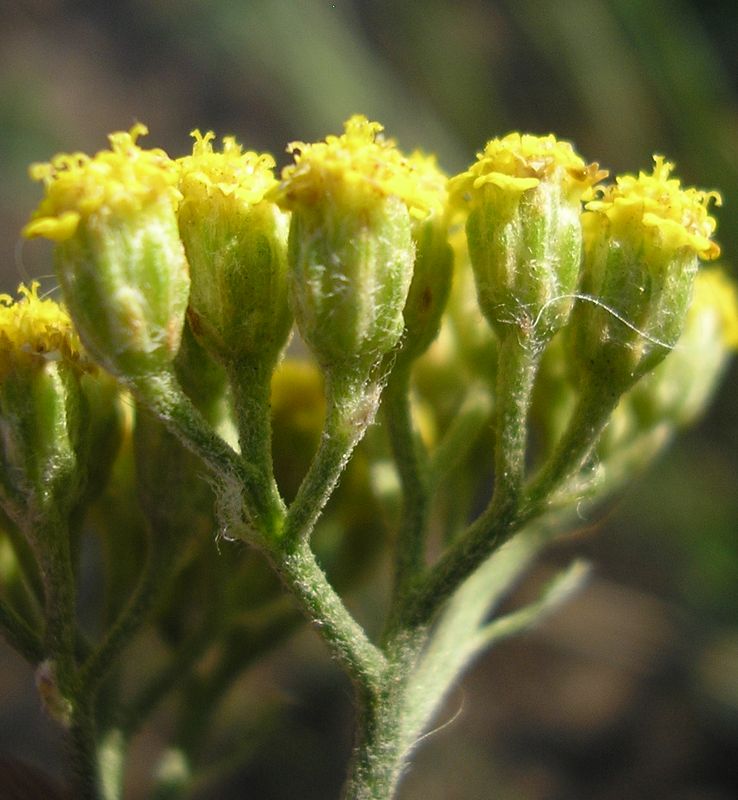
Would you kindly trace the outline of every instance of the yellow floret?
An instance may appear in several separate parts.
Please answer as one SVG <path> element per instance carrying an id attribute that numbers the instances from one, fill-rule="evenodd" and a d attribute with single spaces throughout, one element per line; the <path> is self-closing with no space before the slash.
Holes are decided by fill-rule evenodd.
<path id="1" fill-rule="evenodd" d="M 537 136 L 513 132 L 502 138 L 493 139 L 488 142 L 483 152 L 477 154 L 477 161 L 466 171 L 451 179 L 449 186 L 452 202 L 458 205 L 475 196 L 486 186 L 494 186 L 509 193 L 520 193 L 536 187 L 541 181 L 550 180 L 562 181 L 567 193 L 577 199 L 607 175 L 607 171 L 601 171 L 596 163 L 587 165 L 568 142 L 557 140 L 553 135 Z"/>
<path id="2" fill-rule="evenodd" d="M 70 318 L 65 309 L 53 300 L 38 297 L 39 282 L 34 281 L 29 288 L 22 284 L 18 288 L 19 299 L 15 302 L 9 294 L 0 294 L 0 353 L 40 355 L 47 357 L 69 357 L 75 359 L 79 358 L 81 351 L 81 345 Z"/>
<path id="3" fill-rule="evenodd" d="M 40 236 L 60 243 L 74 236 L 80 221 L 95 215 L 128 216 L 165 195 L 177 200 L 179 196 L 176 186 L 178 176 L 175 164 L 162 149 L 143 150 L 136 143 L 138 137 L 148 132 L 146 126 L 138 123 L 130 131 L 109 134 L 111 149 L 98 152 L 94 157 L 81 153 L 56 155 L 50 162 L 32 164 L 29 171 L 32 179 L 42 181 L 45 186 L 46 194 L 30 222 L 23 228 L 23 235 L 30 238 Z"/>
<path id="4" fill-rule="evenodd" d="M 678 179 L 669 177 L 675 165 L 665 161 L 663 157 L 655 155 L 652 175 L 641 171 L 638 176 L 628 175 L 617 177 L 615 184 L 597 189 L 600 196 L 586 204 L 587 212 L 605 215 L 609 221 L 613 235 L 631 236 L 639 230 L 648 232 L 658 239 L 659 247 L 670 250 L 690 248 L 703 259 L 714 259 L 720 254 L 720 248 L 711 238 L 716 226 L 716 221 L 709 213 L 710 201 L 720 206 L 721 198 L 718 192 L 682 187 Z"/>
<path id="5" fill-rule="evenodd" d="M 405 203 L 412 217 L 423 218 L 443 206 L 444 196 L 439 194 L 440 182 L 433 177 L 432 160 L 416 154 L 408 158 L 398 150 L 394 141 L 382 136 L 383 126 L 377 122 L 371 122 L 362 115 L 354 115 L 345 124 L 345 131 L 341 136 L 329 135 L 325 141 L 312 144 L 292 142 L 287 150 L 295 156 L 295 164 L 285 168 L 282 173 L 282 181 L 273 194 L 274 198 L 283 208 L 291 210 L 301 205 L 312 205 L 320 198 L 349 206 L 359 206 L 378 202 L 389 196 L 398 197 Z"/>
<path id="6" fill-rule="evenodd" d="M 192 155 L 178 159 L 177 163 L 180 171 L 180 186 L 186 202 L 210 202 L 214 199 L 229 198 L 236 204 L 247 208 L 261 202 L 267 192 L 277 184 L 273 171 L 275 164 L 274 159 L 269 154 L 260 154 L 250 151 L 244 152 L 234 137 L 223 137 L 223 152 L 214 152 L 212 145 L 215 135 L 211 131 L 203 136 L 199 130 L 194 130 L 191 134 L 195 139 Z"/>

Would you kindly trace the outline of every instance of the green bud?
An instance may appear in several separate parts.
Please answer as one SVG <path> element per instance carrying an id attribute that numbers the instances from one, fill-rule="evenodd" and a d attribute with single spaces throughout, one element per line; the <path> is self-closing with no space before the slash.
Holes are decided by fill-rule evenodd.
<path id="1" fill-rule="evenodd" d="M 0 493 L 5 513 L 22 528 L 26 528 L 35 514 L 51 505 L 68 511 L 79 497 L 85 481 L 86 465 L 78 463 L 79 456 L 86 451 L 87 435 L 86 401 L 80 383 L 85 363 L 69 319 L 64 310 L 51 300 L 40 300 L 37 295 L 38 284 L 34 283 L 30 289 L 20 286 L 21 299 L 14 304 L 7 295 L 0 296 Z"/>
<path id="2" fill-rule="evenodd" d="M 469 253 L 475 276 L 479 303 L 483 313 L 500 337 L 504 337 L 511 328 L 530 334 L 538 344 L 544 344 L 567 321 L 579 275 L 581 251 L 580 197 L 606 174 L 598 171 L 596 164 L 586 165 L 567 142 L 558 142 L 553 136 L 537 137 L 515 133 L 489 142 L 475 164 L 450 182 L 452 201 L 469 212 L 466 227 Z"/>
<path id="3" fill-rule="evenodd" d="M 177 171 L 173 162 L 160 150 L 142 150 L 134 142 L 147 128 L 138 124 L 129 132 L 110 135 L 112 149 L 90 158 L 80 154 L 56 156 L 50 164 L 35 164 L 30 175 L 45 182 L 46 196 L 23 233 L 27 236 L 44 236 L 56 241 L 56 268 L 69 311 L 88 351 L 106 369 L 124 379 L 134 379 L 167 369 L 178 350 L 189 289 L 188 267 L 179 236 L 175 212 Z"/>
<path id="4" fill-rule="evenodd" d="M 191 269 L 191 290 L 188 314 L 193 330 L 213 355 L 223 362 L 260 359 L 273 366 L 286 342 L 292 323 L 287 294 L 287 241 L 289 217 L 273 203 L 264 199 L 266 192 L 276 184 L 271 156 L 242 151 L 233 138 L 226 136 L 222 153 L 213 152 L 210 133 L 203 136 L 196 130 L 193 155 L 179 160 L 183 199 L 178 210 L 180 230 Z"/>
<path id="5" fill-rule="evenodd" d="M 492 326 L 482 323 L 473 270 L 469 257 L 466 234 L 462 227 L 456 227 L 450 239 L 454 254 L 454 270 L 453 283 L 446 312 L 446 316 L 452 333 L 453 345 L 447 357 L 456 361 L 461 360 L 473 378 L 481 378 L 491 385 L 495 385 L 498 350 L 498 341 Z"/>
<path id="6" fill-rule="evenodd" d="M 701 414 L 727 364 L 730 356 L 738 347 L 738 297 L 735 286 L 722 271 L 715 269 L 701 271 L 695 276 L 694 297 L 687 314 L 683 333 L 670 354 L 654 370 L 635 386 L 626 398 L 640 419 L 640 427 L 651 427 L 664 421 L 678 427 L 686 426 Z"/>
<path id="7" fill-rule="evenodd" d="M 429 190 L 435 187 L 437 194 L 437 203 L 427 218 L 413 220 L 413 238 L 416 252 L 412 279 L 403 312 L 405 327 L 401 348 L 397 356 L 398 361 L 412 361 L 425 352 L 439 333 L 441 319 L 449 297 L 453 265 L 453 251 L 448 241 L 448 231 L 446 179 L 432 157 L 425 157 L 418 153 L 413 153 L 408 160 L 415 170 L 419 181 L 425 181 Z"/>
<path id="8" fill-rule="evenodd" d="M 293 143 L 290 148 L 295 155 L 296 164 L 285 169 L 281 185 L 274 194 L 281 206 L 292 211 L 289 245 L 293 306 L 300 333 L 333 383 L 339 381 L 354 385 L 377 379 L 376 372 L 384 357 L 398 344 L 404 328 L 403 310 L 411 281 L 415 254 L 411 219 L 424 217 L 437 196 L 417 179 L 409 160 L 389 141 L 380 137 L 381 126 L 358 116 L 347 121 L 345 133 L 316 144 Z"/>
<path id="9" fill-rule="evenodd" d="M 584 255 L 581 291 L 583 298 L 577 301 L 571 328 L 572 351 L 583 377 L 617 395 L 658 364 L 676 344 L 682 332 L 699 260 L 716 257 L 720 250 L 710 239 L 716 223 L 708 213 L 709 200 L 720 200 L 715 193 L 681 188 L 679 180 L 668 178 L 673 166 L 657 156 L 653 173 L 619 177 L 616 184 L 602 189 L 600 197 L 588 203 L 584 218 Z"/>

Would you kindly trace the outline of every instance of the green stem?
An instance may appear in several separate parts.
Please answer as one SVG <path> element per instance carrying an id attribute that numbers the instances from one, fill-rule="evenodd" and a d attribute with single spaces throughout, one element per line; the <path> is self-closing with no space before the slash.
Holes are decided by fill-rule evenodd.
<path id="1" fill-rule="evenodd" d="M 518 328 L 511 328 L 501 343 L 499 353 L 497 383 L 497 403 L 495 411 L 495 467 L 494 490 L 491 509 L 496 519 L 502 520 L 511 519 L 516 513 L 525 476 L 528 416 L 534 380 L 538 366 L 540 351 L 532 337 L 526 337 Z"/>
<path id="2" fill-rule="evenodd" d="M 394 594 L 392 602 L 393 607 L 400 605 L 409 587 L 423 568 L 425 548 L 425 533 L 428 519 L 429 497 L 427 474 L 427 458 L 422 445 L 413 429 L 409 392 L 409 368 L 394 372 L 384 394 L 382 408 L 384 418 L 388 428 L 390 444 L 403 492 L 401 521 L 397 536 L 396 548 Z"/>
<path id="3" fill-rule="evenodd" d="M 36 523 L 29 532 L 29 538 L 36 552 L 45 591 L 45 609 L 46 631 L 44 643 L 45 654 L 51 666 L 50 677 L 54 684 L 47 688 L 51 701 L 46 705 L 52 714 L 58 714 L 59 721 L 69 726 L 67 739 L 74 779 L 74 797 L 83 800 L 100 800 L 100 778 L 92 697 L 84 691 L 77 669 L 76 654 L 78 639 L 76 624 L 75 582 L 71 558 L 68 524 L 65 516 L 54 508 L 42 511 L 36 518 Z"/>
<path id="4" fill-rule="evenodd" d="M 376 411 L 379 399 L 379 387 L 375 385 L 349 384 L 343 385 L 334 381 L 327 386 L 328 406 L 321 442 L 295 498 L 288 510 L 282 536 L 290 545 L 300 539 L 309 539 L 320 514 L 331 495 L 354 449 L 364 434 Z"/>
<path id="5" fill-rule="evenodd" d="M 75 595 L 76 591 L 74 575 L 71 559 L 68 527 L 63 516 L 53 508 L 41 512 L 29 522 L 28 539 L 32 542 L 39 566 L 44 587 L 44 616 L 46 625 L 43 645 L 46 658 L 54 662 L 54 672 L 60 693 L 67 698 L 73 693 L 75 683 L 76 607 Z"/>
<path id="6" fill-rule="evenodd" d="M 102 800 L 99 770 L 97 744 L 93 714 L 91 704 L 81 700 L 75 703 L 73 715 L 68 735 L 68 745 L 70 749 L 70 761 L 73 772 L 73 782 L 74 796 L 76 800 Z"/>
<path id="7" fill-rule="evenodd" d="M 397 633 L 387 646 L 387 665 L 376 693 L 369 695 L 358 692 L 357 738 L 341 800 L 390 800 L 394 796 L 412 750 L 420 734 L 411 723 L 412 711 L 406 704 L 408 682 L 427 637 L 427 629 L 422 627 Z"/>
<path id="8" fill-rule="evenodd" d="M 250 516 L 255 529 L 263 533 L 269 531 L 272 523 L 271 510 L 266 506 L 260 489 L 263 482 L 259 472 L 244 461 L 212 428 L 184 393 L 173 373 L 165 372 L 137 380 L 134 386 L 137 395 L 144 404 L 161 419 L 164 424 L 222 480 L 236 485 L 243 494 L 245 509 Z"/>
<path id="9" fill-rule="evenodd" d="M 149 538 L 149 552 L 142 575 L 129 601 L 114 623 L 108 630 L 103 640 L 93 651 L 79 670 L 78 681 L 80 692 L 93 699 L 100 684 L 108 673 L 116 658 L 133 637 L 143 624 L 160 593 L 167 586 L 167 579 L 174 561 L 170 548 L 165 545 L 166 536 L 158 536 L 155 531 Z"/>
<path id="10" fill-rule="evenodd" d="M 272 365 L 262 363 L 258 358 L 227 365 L 227 371 L 232 393 L 238 431 L 241 456 L 254 470 L 254 491 L 258 493 L 260 505 L 269 509 L 271 530 L 275 528 L 284 515 L 284 504 L 280 496 L 274 477 L 272 455 L 271 434 L 270 396 Z"/>
<path id="11" fill-rule="evenodd" d="M 24 519 L 25 512 L 19 511 L 14 521 L 0 512 L 0 524 L 11 545 L 16 560 L 19 582 L 23 587 L 28 598 L 27 604 L 29 613 L 40 620 L 43 614 L 43 603 L 44 589 L 39 573 L 36 557 L 26 537 L 21 531 L 24 526 L 16 521 Z"/>
<path id="12" fill-rule="evenodd" d="M 501 343 L 498 362 L 497 399 L 495 410 L 495 482 L 492 498 L 487 508 L 467 529 L 434 566 L 410 599 L 404 613 L 405 624 L 412 626 L 428 622 L 466 577 L 470 574 L 532 516 L 521 513 L 521 500 L 526 464 L 527 420 L 533 386 L 539 360 L 539 350 L 533 341 L 516 328 L 510 330 Z"/>
<path id="13" fill-rule="evenodd" d="M 612 413 L 620 398 L 621 393 L 603 390 L 600 386 L 588 384 L 584 389 L 572 414 L 568 426 L 550 459 L 531 483 L 526 493 L 525 504 L 531 515 L 538 513 L 549 498 L 569 480 L 579 472 L 595 446 Z"/>
<path id="14" fill-rule="evenodd" d="M 201 744 L 210 728 L 210 721 L 217 713 L 221 701 L 238 677 L 254 662 L 279 641 L 302 620 L 289 603 L 285 603 L 280 609 L 260 620 L 256 619 L 244 628 L 239 625 L 218 638 L 219 659 L 207 676 L 195 677 L 191 685 L 183 691 L 184 702 L 175 743 L 175 747 L 185 755 L 189 763 L 197 763 Z"/>
<path id="15" fill-rule="evenodd" d="M 209 631 L 203 629 L 195 634 L 175 651 L 164 666 L 140 691 L 122 715 L 120 728 L 126 739 L 132 737 L 165 697 L 189 672 L 205 651 L 212 638 Z"/>
<path id="16" fill-rule="evenodd" d="M 477 442 L 479 436 L 484 428 L 489 422 L 490 412 L 492 407 L 489 389 L 485 384 L 471 388 L 453 421 L 433 452 L 428 467 L 428 486 L 431 494 L 442 484 L 446 477 L 454 472 Z"/>
<path id="17" fill-rule="evenodd" d="M 318 564 L 308 542 L 300 537 L 286 549 L 281 545 L 271 555 L 273 566 L 296 600 L 302 612 L 317 629 L 333 656 L 355 683 L 372 691 L 377 687 L 385 665 L 385 660 L 381 650 L 371 643 L 363 629 L 350 614 Z"/>
<path id="18" fill-rule="evenodd" d="M 526 520 L 521 517 L 508 517 L 499 518 L 489 506 L 466 530 L 457 541 L 432 568 L 428 575 L 409 598 L 403 613 L 404 624 L 411 627 L 429 622 L 464 579 L 470 575 L 475 569 L 515 532 L 520 529 Z"/>

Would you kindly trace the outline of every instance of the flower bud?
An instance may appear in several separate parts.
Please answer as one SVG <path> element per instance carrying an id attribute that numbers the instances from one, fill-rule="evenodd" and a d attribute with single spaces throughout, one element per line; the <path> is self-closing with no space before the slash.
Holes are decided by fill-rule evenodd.
<path id="1" fill-rule="evenodd" d="M 695 279 L 693 300 L 686 315 L 684 331 L 670 354 L 626 396 L 639 417 L 641 427 L 655 425 L 663 421 L 682 427 L 692 422 L 703 410 L 733 352 L 738 351 L 738 297 L 735 284 L 718 268 L 698 272 Z"/>
<path id="2" fill-rule="evenodd" d="M 453 262 L 453 252 L 448 241 L 448 229 L 446 177 L 436 164 L 435 158 L 424 156 L 416 152 L 409 157 L 408 163 L 416 176 L 416 180 L 426 188 L 429 200 L 435 196 L 435 201 L 426 218 L 412 218 L 412 230 L 416 253 L 412 279 L 403 312 L 405 328 L 398 360 L 413 361 L 427 349 L 438 334 L 442 315 L 450 294 Z"/>
<path id="3" fill-rule="evenodd" d="M 295 164 L 284 169 L 281 183 L 272 194 L 281 206 L 292 211 L 289 245 L 293 306 L 300 333 L 332 380 L 362 384 L 373 375 L 385 355 L 397 345 L 404 328 L 403 312 L 412 276 L 415 248 L 412 236 L 412 219 L 425 217 L 436 196 L 416 178 L 413 168 L 390 140 L 381 137 L 382 126 L 356 115 L 345 124 L 345 133 L 315 144 L 291 143 L 289 150 L 295 157 Z"/>
<path id="4" fill-rule="evenodd" d="M 584 236 L 584 258 L 581 290 L 584 298 L 577 302 L 572 321 L 572 349 L 581 372 L 613 392 L 621 392 L 660 362 L 675 345 L 683 329 L 699 259 L 713 259 L 719 254 L 719 247 L 710 239 L 715 227 L 715 219 L 708 214 L 709 201 L 720 202 L 718 193 L 681 188 L 679 180 L 669 177 L 674 166 L 655 155 L 653 173 L 617 177 L 616 184 L 600 189 L 598 198 L 587 203 L 583 218 Z"/>
<path id="5" fill-rule="evenodd" d="M 212 354 L 222 361 L 232 362 L 247 358 L 264 360 L 272 367 L 285 344 L 292 322 L 287 296 L 287 241 L 289 217 L 264 196 L 276 183 L 273 173 L 274 162 L 271 156 L 242 151 L 232 137 L 224 137 L 222 153 L 213 152 L 211 132 L 203 136 L 196 130 L 192 155 L 178 160 L 182 198 L 178 213 L 180 231 L 191 270 L 191 290 L 188 313 L 193 330 Z"/>
<path id="6" fill-rule="evenodd" d="M 545 343 L 567 320 L 579 274 L 581 251 L 580 198 L 605 175 L 596 164 L 586 165 L 567 142 L 557 141 L 552 135 L 541 137 L 512 133 L 503 138 L 490 140 L 471 168 L 450 180 L 451 204 L 469 213 L 466 226 L 470 259 L 474 270 L 480 308 L 500 337 L 512 328 L 534 334 L 537 343 Z"/>
<path id="7" fill-rule="evenodd" d="M 162 150 L 142 150 L 135 141 L 148 130 L 139 123 L 128 133 L 119 132 L 109 135 L 111 149 L 99 152 L 93 158 L 80 153 L 58 155 L 49 163 L 31 165 L 30 176 L 45 183 L 46 195 L 23 232 L 26 237 L 42 236 L 54 240 L 57 273 L 67 305 L 86 348 L 99 363 L 119 377 L 134 378 L 166 369 L 178 350 L 189 288 L 188 268 L 177 227 L 175 205 L 179 197 L 176 166 Z"/>
<path id="8" fill-rule="evenodd" d="M 69 510 L 80 496 L 86 474 L 85 465 L 79 461 L 86 452 L 87 438 L 86 400 L 81 385 L 81 378 L 85 369 L 95 369 L 82 355 L 79 343 L 67 313 L 53 301 L 40 299 L 37 294 L 38 284 L 33 282 L 31 288 L 19 287 L 20 300 L 14 303 L 8 295 L 0 295 L 0 459 L 0 499 L 6 514 L 24 530 L 35 514 L 52 503 Z"/>

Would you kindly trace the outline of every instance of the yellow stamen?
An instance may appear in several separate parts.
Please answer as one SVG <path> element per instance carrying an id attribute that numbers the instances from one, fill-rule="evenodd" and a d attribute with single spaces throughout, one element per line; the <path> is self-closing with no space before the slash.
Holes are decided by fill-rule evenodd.
<path id="1" fill-rule="evenodd" d="M 312 144 L 292 142 L 287 150 L 294 155 L 296 163 L 285 168 L 282 173 L 282 181 L 273 196 L 283 208 L 292 209 L 302 204 L 312 205 L 318 197 L 349 205 L 365 205 L 392 195 L 401 198 L 414 218 L 423 218 L 443 205 L 443 196 L 439 197 L 437 181 L 432 178 L 431 160 L 416 154 L 408 158 L 397 149 L 394 140 L 382 136 L 383 126 L 377 122 L 371 122 L 361 115 L 354 115 L 345 124 L 345 131 L 341 136 L 329 135 L 325 141 Z"/>
<path id="2" fill-rule="evenodd" d="M 273 172 L 275 164 L 272 156 L 248 151 L 244 152 L 234 137 L 224 137 L 222 153 L 214 152 L 211 144 L 215 137 L 214 132 L 208 132 L 203 136 L 199 130 L 194 130 L 191 134 L 195 139 L 192 155 L 178 159 L 177 163 L 180 170 L 180 186 L 186 202 L 211 202 L 218 199 L 229 198 L 238 206 L 249 207 L 262 201 L 265 195 L 277 182 Z"/>
<path id="3" fill-rule="evenodd" d="M 18 288 L 19 299 L 15 302 L 9 294 L 0 294 L 0 353 L 23 353 L 48 357 L 63 357 L 79 358 L 81 351 L 81 344 L 68 314 L 64 308 L 53 300 L 40 298 L 38 294 L 39 283 L 34 280 L 29 288 L 22 284 Z"/>
<path id="4" fill-rule="evenodd" d="M 586 204 L 586 211 L 607 216 L 613 234 L 631 236 L 639 230 L 648 233 L 657 240 L 660 247 L 670 250 L 690 248 L 703 259 L 715 259 L 720 253 L 720 248 L 711 238 L 716 226 L 716 221 L 709 213 L 710 202 L 721 205 L 721 197 L 717 191 L 703 191 L 693 188 L 682 188 L 680 181 L 670 176 L 674 166 L 661 156 L 655 155 L 652 175 L 641 171 L 638 176 L 628 175 L 616 177 L 616 184 L 596 189 L 600 196 Z"/>
<path id="5" fill-rule="evenodd" d="M 568 142 L 557 140 L 553 135 L 537 136 L 513 132 L 504 137 L 491 140 L 487 143 L 483 152 L 477 154 L 477 161 L 466 171 L 451 179 L 449 186 L 452 203 L 462 206 L 468 198 L 477 196 L 484 187 L 493 186 L 510 193 L 520 193 L 536 187 L 543 181 L 561 181 L 564 185 L 566 193 L 577 200 L 595 184 L 607 176 L 608 172 L 600 170 L 597 163 L 587 165 Z"/>
<path id="6" fill-rule="evenodd" d="M 32 164 L 29 170 L 31 178 L 44 183 L 46 194 L 28 225 L 21 232 L 28 238 L 39 236 L 61 242 L 73 237 L 80 221 L 95 215 L 129 216 L 149 203 L 168 195 L 174 202 L 179 196 L 176 187 L 178 177 L 176 167 L 167 154 L 161 149 L 145 150 L 136 145 L 138 137 L 148 132 L 146 126 L 140 123 L 133 126 L 129 132 L 118 132 L 109 135 L 111 149 L 100 151 L 93 157 L 80 153 L 56 155 L 50 162 Z"/>

